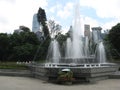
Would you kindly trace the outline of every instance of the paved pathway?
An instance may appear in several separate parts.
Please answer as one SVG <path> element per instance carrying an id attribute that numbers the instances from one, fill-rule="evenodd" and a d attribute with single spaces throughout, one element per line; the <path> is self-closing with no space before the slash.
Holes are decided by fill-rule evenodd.
<path id="1" fill-rule="evenodd" d="M 0 90 L 120 90 L 120 79 L 111 79 L 99 81 L 97 83 L 89 84 L 81 84 L 65 85 L 61 85 L 50 83 L 37 79 L 32 78 L 20 77 L 16 77 L 4 76 L 0 76 Z"/>

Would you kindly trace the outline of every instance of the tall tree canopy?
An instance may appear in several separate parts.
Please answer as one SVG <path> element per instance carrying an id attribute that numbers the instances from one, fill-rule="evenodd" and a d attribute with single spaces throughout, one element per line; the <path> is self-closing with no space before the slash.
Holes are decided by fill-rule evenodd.
<path id="1" fill-rule="evenodd" d="M 16 33 L 10 34 L 11 35 L 5 33 L 4 35 L 4 33 L 0 33 L 0 61 L 32 61 L 37 50 L 41 42 L 38 41 L 40 40 L 38 40 L 36 35 L 32 32 L 27 32 L 25 31 L 20 33 Z"/>
<path id="2" fill-rule="evenodd" d="M 109 33 L 108 38 L 109 36 L 110 43 L 112 43 L 112 45 L 113 45 L 116 50 L 117 48 L 117 50 L 120 54 L 120 23 L 116 24 L 118 25 L 113 26 Z"/>
<path id="3" fill-rule="evenodd" d="M 55 21 L 51 20 L 49 20 L 48 23 L 50 33 L 53 38 L 57 35 L 58 35 L 59 32 L 60 34 L 61 26 L 61 25 L 55 23 Z"/>
<path id="4" fill-rule="evenodd" d="M 7 59 L 7 58 L 9 51 L 9 47 L 8 47 L 10 43 L 10 41 L 9 36 L 5 33 L 0 33 L 0 60 L 2 60 Z"/>
<path id="5" fill-rule="evenodd" d="M 46 23 L 47 20 L 45 10 L 40 7 L 37 14 L 39 24 L 41 24 L 43 28 L 44 35 L 47 39 L 48 36 L 50 38 L 49 34 L 49 30 Z"/>
<path id="6" fill-rule="evenodd" d="M 19 29 L 23 30 L 25 32 L 30 32 L 30 29 L 28 27 L 24 26 L 20 26 Z"/>

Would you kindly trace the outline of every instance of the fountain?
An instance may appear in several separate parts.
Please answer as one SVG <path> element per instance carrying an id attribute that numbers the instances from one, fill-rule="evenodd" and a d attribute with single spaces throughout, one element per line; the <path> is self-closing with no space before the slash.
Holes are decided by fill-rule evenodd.
<path id="1" fill-rule="evenodd" d="M 48 62 L 51 63 L 59 63 L 59 61 L 61 57 L 59 49 L 59 45 L 57 41 L 58 40 L 53 39 L 55 40 L 52 40 L 48 49 L 47 62 L 48 64 Z"/>
<path id="2" fill-rule="evenodd" d="M 99 63 L 106 63 L 106 56 L 105 49 L 103 43 L 104 42 L 100 42 L 97 47 L 97 55 L 96 56 Z"/>
<path id="3" fill-rule="evenodd" d="M 90 54 L 89 49 L 89 42 L 88 37 L 85 37 L 85 48 L 84 49 L 85 55 L 87 58 Z"/>
<path id="4" fill-rule="evenodd" d="M 72 57 L 71 55 L 72 55 L 71 49 L 72 45 L 71 39 L 69 37 L 66 42 L 66 46 L 65 50 L 66 48 L 65 54 L 65 58 L 68 59 Z"/>
<path id="5" fill-rule="evenodd" d="M 82 31 L 81 27 L 79 9 L 79 3 L 77 3 L 75 10 L 75 16 L 74 23 L 72 27 L 72 37 L 69 37 L 66 41 L 66 47 L 64 47 L 65 51 L 65 57 L 61 56 L 60 51 L 59 45 L 56 39 L 54 39 L 52 40 L 48 50 L 48 53 L 46 63 L 44 63 L 38 66 L 33 65 L 31 70 L 32 70 L 35 76 L 35 77 L 39 77 L 43 79 L 44 78 L 48 80 L 56 80 L 58 75 L 58 72 L 63 69 L 69 69 L 73 71 L 73 75 L 75 79 L 76 80 L 80 81 L 82 80 L 87 81 L 91 81 L 108 78 L 108 76 L 117 70 L 117 66 L 114 64 L 110 63 L 106 63 L 105 50 L 102 42 L 98 42 L 99 40 L 97 39 L 99 39 L 96 33 L 98 32 L 94 31 L 93 34 L 93 39 L 94 39 L 93 43 L 95 44 L 96 48 L 94 55 L 89 52 L 91 52 L 89 48 L 91 48 L 89 44 L 90 39 L 89 41 L 88 37 L 83 37 L 81 34 Z"/>

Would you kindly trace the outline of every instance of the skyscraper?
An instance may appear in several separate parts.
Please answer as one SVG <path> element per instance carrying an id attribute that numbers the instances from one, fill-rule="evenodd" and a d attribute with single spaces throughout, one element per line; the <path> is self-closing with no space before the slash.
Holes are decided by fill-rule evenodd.
<path id="1" fill-rule="evenodd" d="M 37 14 L 34 14 L 33 17 L 32 27 L 32 31 L 35 33 L 38 31 L 40 31 L 40 25 L 38 21 Z"/>
<path id="2" fill-rule="evenodd" d="M 90 25 L 86 25 L 85 23 L 84 28 L 84 36 L 88 36 L 88 37 L 90 41 Z"/>

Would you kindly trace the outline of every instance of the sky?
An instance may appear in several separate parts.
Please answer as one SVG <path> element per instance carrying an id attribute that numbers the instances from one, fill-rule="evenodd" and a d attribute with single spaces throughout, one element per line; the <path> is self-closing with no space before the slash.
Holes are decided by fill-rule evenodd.
<path id="1" fill-rule="evenodd" d="M 68 30 L 73 21 L 74 17 L 74 9 L 75 2 L 78 0 L 0 0 L 0 33 L 13 33 L 15 29 L 17 29 L 22 25 L 29 27 L 31 30 L 32 28 L 32 23 L 33 15 L 38 12 L 39 7 L 45 9 L 47 20 L 54 20 L 54 21 L 62 26 L 62 31 L 65 32 Z M 79 0 L 80 5 L 79 10 L 80 8 L 80 15 L 82 24 L 88 24 L 92 27 L 96 27 L 100 26 L 104 29 L 103 30 L 109 29 L 113 26 L 120 22 L 120 0 Z"/>

